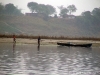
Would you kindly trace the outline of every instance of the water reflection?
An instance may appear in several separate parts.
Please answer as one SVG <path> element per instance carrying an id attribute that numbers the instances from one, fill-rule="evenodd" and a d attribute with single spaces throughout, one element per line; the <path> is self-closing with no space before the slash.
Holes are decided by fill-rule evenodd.
<path id="1" fill-rule="evenodd" d="M 15 50 L 16 43 L 13 43 L 13 54 Z"/>
<path id="2" fill-rule="evenodd" d="M 5 74 L 18 75 L 100 75 L 100 49 L 98 48 L 86 48 L 70 47 L 65 47 L 47 46 L 42 46 L 38 48 L 38 46 L 28 45 L 23 45 L 7 44 L 3 44 L 7 47 L 4 48 L 4 46 L 0 44 L 0 73 L 1 75 Z M 14 53 L 14 55 L 11 54 Z M 13 48 L 13 52 L 12 50 Z"/>
<path id="3" fill-rule="evenodd" d="M 38 52 L 40 49 L 40 45 L 38 45 L 37 48 Z"/>

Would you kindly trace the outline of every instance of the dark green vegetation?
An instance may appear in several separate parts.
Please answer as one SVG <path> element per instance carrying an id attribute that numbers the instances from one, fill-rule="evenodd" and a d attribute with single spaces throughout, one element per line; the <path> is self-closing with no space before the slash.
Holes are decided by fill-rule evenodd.
<path id="1" fill-rule="evenodd" d="M 69 19 L 55 18 L 49 18 L 48 21 L 46 21 L 42 18 L 37 17 L 25 16 L 0 16 L 0 33 L 9 34 L 14 34 L 12 33 L 19 34 L 32 35 L 36 36 L 34 35 L 50 36 L 61 36 L 76 37 L 100 37 L 100 25 L 95 24 L 97 25 L 90 24 L 92 25 L 89 24 L 89 25 L 82 23 L 80 21 L 79 22 L 77 18 L 73 19 Z"/>
<path id="2" fill-rule="evenodd" d="M 0 15 L 3 15 L 1 14 L 6 15 L 22 15 L 21 11 L 22 10 L 17 8 L 19 7 L 13 6 L 15 5 L 11 3 L 4 5 L 1 3 L 0 4 Z"/>
<path id="3" fill-rule="evenodd" d="M 42 13 L 49 16 L 49 15 L 56 14 L 56 9 L 52 6 L 51 5 L 39 4 L 35 2 L 29 2 L 27 5 L 27 6 L 30 10 L 32 13 Z M 65 18 L 65 16 L 69 15 L 67 14 L 71 15 L 71 13 L 76 12 L 77 8 L 76 9 L 75 5 L 69 5 L 68 7 L 60 6 L 58 6 L 58 7 L 60 11 L 59 15 L 61 15 L 59 16 Z"/>
<path id="4" fill-rule="evenodd" d="M 29 8 L 32 13 L 42 13 L 46 15 L 51 15 L 55 13 L 56 11 L 56 10 L 53 6 L 49 5 L 39 4 L 35 2 L 29 2 L 27 5 L 28 9 Z"/>
<path id="5" fill-rule="evenodd" d="M 76 11 L 76 9 L 75 5 L 69 5 L 67 8 L 62 6 L 63 7 L 58 7 L 60 8 L 60 12 L 61 16 L 59 19 L 57 15 L 53 16 L 55 17 L 50 17 L 51 14 L 54 14 L 55 10 L 53 6 L 49 5 L 45 5 L 36 3 L 35 4 L 31 2 L 27 4 L 29 8 L 32 12 L 33 13 L 44 13 L 43 17 L 33 16 L 27 16 L 22 14 L 20 9 L 19 9 L 12 4 L 6 4 L 5 6 L 1 4 L 0 5 L 0 34 L 19 34 L 37 36 L 46 36 L 66 37 L 89 37 L 96 38 L 100 37 L 100 8 L 94 8 L 92 12 L 88 11 L 83 12 L 81 16 L 77 16 L 71 17 L 70 16 L 71 13 Z M 68 12 L 69 14 L 69 15 L 67 14 Z"/>
<path id="6" fill-rule="evenodd" d="M 66 18 L 67 15 L 68 17 L 68 13 L 70 15 L 74 12 L 76 12 L 77 8 L 76 9 L 75 5 L 70 5 L 67 7 L 61 6 L 57 7 L 60 9 L 60 15 L 59 13 L 60 17 L 65 18 Z"/>

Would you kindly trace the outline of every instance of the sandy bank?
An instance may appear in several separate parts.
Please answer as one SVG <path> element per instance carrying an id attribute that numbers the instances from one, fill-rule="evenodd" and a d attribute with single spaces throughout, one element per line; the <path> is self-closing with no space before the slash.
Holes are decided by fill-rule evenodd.
<path id="1" fill-rule="evenodd" d="M 94 47 L 95 46 L 100 46 L 100 41 L 96 41 L 86 40 L 61 40 L 47 39 L 41 39 L 41 45 L 56 45 L 58 41 L 59 42 L 66 42 L 79 43 L 92 43 Z M 37 45 L 37 39 L 27 39 L 17 38 L 16 41 L 17 43 L 28 44 L 33 44 Z M 13 43 L 13 38 L 0 38 L 0 43 Z"/>

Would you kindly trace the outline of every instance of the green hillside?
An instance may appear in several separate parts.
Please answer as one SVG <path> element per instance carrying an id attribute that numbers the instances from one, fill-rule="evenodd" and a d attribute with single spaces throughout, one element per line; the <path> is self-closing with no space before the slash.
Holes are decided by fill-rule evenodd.
<path id="1" fill-rule="evenodd" d="M 0 24 L 0 33 L 18 33 L 19 31 L 15 29 L 16 28 L 9 25 L 5 22 L 1 21 Z"/>
<path id="2" fill-rule="evenodd" d="M 5 33 L 14 34 L 12 33 L 21 34 L 34 35 L 38 35 L 53 36 L 61 36 L 76 37 L 100 37 L 100 25 L 98 26 L 94 25 L 90 25 L 86 26 L 86 25 L 77 24 L 77 23 L 76 19 L 68 19 L 54 18 L 50 18 L 47 20 L 43 20 L 45 19 L 37 17 L 25 16 L 0 16 L 0 33 L 2 33 L 7 34 Z"/>

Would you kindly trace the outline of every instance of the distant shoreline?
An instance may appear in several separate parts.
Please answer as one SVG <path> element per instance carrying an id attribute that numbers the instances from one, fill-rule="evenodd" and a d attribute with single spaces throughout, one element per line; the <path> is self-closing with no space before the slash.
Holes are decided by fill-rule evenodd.
<path id="1" fill-rule="evenodd" d="M 100 47 L 100 41 L 86 40 L 63 40 L 49 39 L 41 39 L 41 45 L 57 45 L 57 42 L 65 42 L 78 43 L 92 43 L 93 45 L 93 47 Z M 37 45 L 37 39 L 33 39 L 23 38 L 16 38 L 16 44 L 30 44 Z M 13 43 L 13 38 L 0 38 L 0 43 Z"/>
<path id="2" fill-rule="evenodd" d="M 48 39 L 61 40 L 87 40 L 96 41 L 100 41 L 100 37 L 75 37 L 61 36 L 49 36 L 39 35 L 35 36 L 31 35 L 19 34 L 16 35 L 15 33 L 16 38 L 29 39 L 37 39 L 39 36 L 43 39 Z M 13 34 L 0 34 L 0 38 L 12 38 L 13 36 Z"/>

